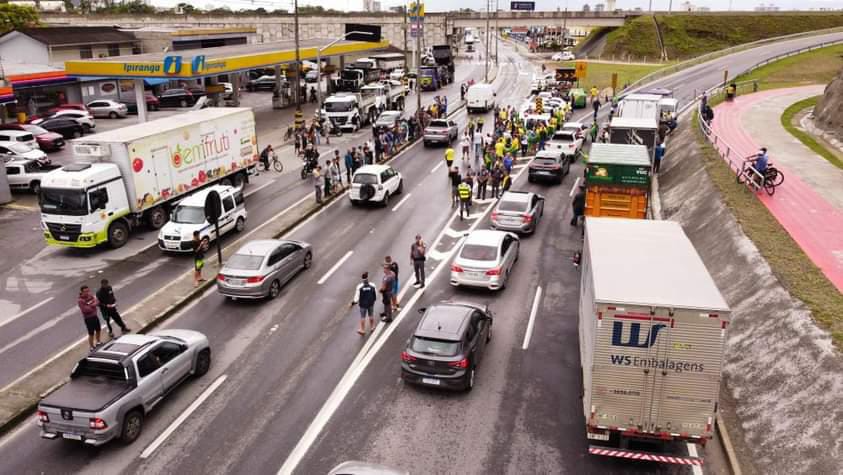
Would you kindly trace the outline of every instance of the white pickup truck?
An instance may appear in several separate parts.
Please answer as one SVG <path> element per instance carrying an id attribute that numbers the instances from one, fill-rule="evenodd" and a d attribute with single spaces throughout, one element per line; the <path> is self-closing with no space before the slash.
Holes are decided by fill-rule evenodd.
<path id="1" fill-rule="evenodd" d="M 17 160 L 11 160 L 5 163 L 6 172 L 9 185 L 11 190 L 28 190 L 36 194 L 39 193 L 43 176 L 53 170 L 60 168 L 60 165 L 43 165 L 34 160 L 19 159 Z"/>

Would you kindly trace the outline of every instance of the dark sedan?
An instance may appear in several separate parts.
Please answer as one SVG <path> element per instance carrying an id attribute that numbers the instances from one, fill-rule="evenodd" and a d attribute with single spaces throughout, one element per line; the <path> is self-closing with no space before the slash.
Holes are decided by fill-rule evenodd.
<path id="1" fill-rule="evenodd" d="M 258 78 L 250 81 L 246 84 L 246 89 L 251 92 L 258 91 L 274 91 L 276 84 L 275 76 L 262 76 Z M 282 88 L 283 86 L 284 80 L 282 80 Z"/>
<path id="2" fill-rule="evenodd" d="M 145 96 L 146 107 L 148 111 L 158 111 L 160 104 L 158 98 L 148 92 Z M 134 102 L 124 102 L 128 109 L 128 114 L 137 114 L 137 104 Z"/>
<path id="3" fill-rule="evenodd" d="M 39 126 L 30 124 L 4 124 L 0 126 L 0 130 L 17 130 L 30 132 L 35 138 L 40 149 L 46 152 L 57 151 L 64 147 L 65 143 L 64 137 L 61 134 L 49 131 Z"/>
<path id="4" fill-rule="evenodd" d="M 58 117 L 50 118 L 43 121 L 38 124 L 38 127 L 42 128 L 50 132 L 54 132 L 60 135 L 66 139 L 81 137 L 84 133 L 84 128 L 76 121 L 71 118 L 64 118 L 60 116 Z"/>
<path id="5" fill-rule="evenodd" d="M 198 98 L 190 91 L 186 89 L 168 89 L 161 94 L 158 98 L 160 107 L 186 107 L 193 106 Z"/>
<path id="6" fill-rule="evenodd" d="M 406 348 L 401 354 L 401 377 L 405 382 L 427 386 L 470 391 L 474 386 L 476 368 L 492 335 L 493 314 L 488 308 L 468 303 L 443 303 L 419 310 L 422 316 L 412 336 L 407 342 Z"/>

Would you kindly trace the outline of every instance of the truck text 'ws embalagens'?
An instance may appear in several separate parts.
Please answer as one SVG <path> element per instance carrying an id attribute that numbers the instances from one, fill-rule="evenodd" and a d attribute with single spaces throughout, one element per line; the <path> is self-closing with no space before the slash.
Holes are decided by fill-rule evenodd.
<path id="1" fill-rule="evenodd" d="M 74 155 L 79 162 L 67 165 L 44 176 L 41 183 L 40 204 L 44 236 L 48 244 L 69 247 L 93 247 L 107 242 L 113 247 L 120 247 L 128 241 L 130 231 L 144 223 L 152 229 L 159 229 L 167 222 L 171 207 L 177 200 L 198 189 L 214 183 L 242 186 L 258 161 L 258 149 L 253 111 L 248 108 L 206 108 L 94 135 L 73 141 Z"/>

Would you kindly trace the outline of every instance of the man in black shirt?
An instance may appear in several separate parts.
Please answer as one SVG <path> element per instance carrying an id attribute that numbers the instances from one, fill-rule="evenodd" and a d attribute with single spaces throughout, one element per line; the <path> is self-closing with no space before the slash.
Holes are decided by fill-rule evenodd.
<path id="1" fill-rule="evenodd" d="M 111 321 L 112 320 L 120 327 L 123 334 L 127 333 L 131 331 L 125 324 L 117 310 L 116 301 L 113 290 L 107 279 L 102 279 L 100 288 L 96 294 L 102 316 L 107 326 L 110 338 L 114 336 Z"/>

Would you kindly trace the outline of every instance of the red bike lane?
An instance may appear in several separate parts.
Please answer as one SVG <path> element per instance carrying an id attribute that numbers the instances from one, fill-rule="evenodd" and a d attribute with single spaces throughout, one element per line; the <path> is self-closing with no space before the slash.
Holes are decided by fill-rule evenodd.
<path id="1" fill-rule="evenodd" d="M 822 196 L 822 190 L 816 190 L 800 178 L 795 171 L 785 167 L 776 161 L 776 150 L 767 145 L 773 141 L 773 134 L 788 133 L 783 130 L 769 130 L 765 136 L 752 136 L 743 128 L 740 115 L 766 99 L 789 93 L 790 89 L 776 89 L 738 97 L 732 102 L 723 103 L 715 107 L 715 117 L 712 123 L 712 131 L 717 137 L 716 146 L 723 156 L 728 148 L 733 168 L 741 166 L 742 158 L 754 154 L 763 146 L 767 146 L 770 162 L 786 175 L 784 183 L 777 187 L 774 196 L 769 196 L 762 190 L 756 195 L 814 263 L 839 290 L 843 291 L 843 213 Z M 810 167 L 812 160 L 823 160 L 819 157 L 805 154 L 805 166 Z"/>

